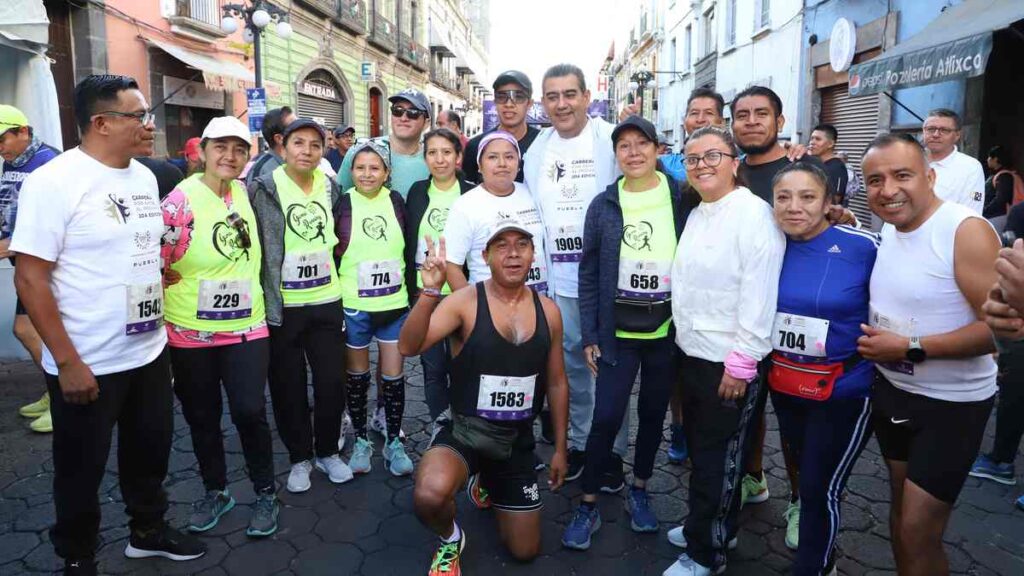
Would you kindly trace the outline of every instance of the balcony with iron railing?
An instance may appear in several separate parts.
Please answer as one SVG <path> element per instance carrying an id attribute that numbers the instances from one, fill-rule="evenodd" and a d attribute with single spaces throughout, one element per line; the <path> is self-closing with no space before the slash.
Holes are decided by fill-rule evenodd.
<path id="1" fill-rule="evenodd" d="M 220 24 L 221 18 L 221 11 L 220 0 L 174 0 L 175 14 L 168 17 L 173 32 L 204 41 L 212 41 L 227 35 L 221 28 Z"/>
<path id="2" fill-rule="evenodd" d="M 399 33 L 398 58 L 402 61 L 421 71 L 427 71 L 429 64 L 429 54 L 424 47 L 415 41 L 408 35 L 404 33 Z"/>
<path id="3" fill-rule="evenodd" d="M 366 25 L 366 10 L 363 0 L 336 0 L 337 4 L 336 21 L 340 26 L 348 31 L 358 35 L 364 34 L 367 30 Z"/>
<path id="4" fill-rule="evenodd" d="M 301 4 L 302 4 L 324 16 L 332 17 L 336 15 L 338 0 L 296 0 Z"/>
<path id="5" fill-rule="evenodd" d="M 398 47 L 397 32 L 395 25 L 381 14 L 375 11 L 372 17 L 372 27 L 370 35 L 368 39 L 371 44 L 384 51 L 392 54 L 396 52 Z"/>
<path id="6" fill-rule="evenodd" d="M 436 66 L 430 66 L 430 80 L 448 91 L 455 92 L 456 90 L 454 83 L 451 77 L 443 68 L 439 68 Z"/>

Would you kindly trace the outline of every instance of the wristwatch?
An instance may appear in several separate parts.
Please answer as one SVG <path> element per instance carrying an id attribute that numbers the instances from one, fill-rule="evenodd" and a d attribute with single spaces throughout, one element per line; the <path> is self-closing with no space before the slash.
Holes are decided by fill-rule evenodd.
<path id="1" fill-rule="evenodd" d="M 927 357 L 927 352 L 922 348 L 920 337 L 916 336 L 911 336 L 909 346 L 906 355 L 906 359 L 911 362 L 916 364 L 925 361 Z"/>

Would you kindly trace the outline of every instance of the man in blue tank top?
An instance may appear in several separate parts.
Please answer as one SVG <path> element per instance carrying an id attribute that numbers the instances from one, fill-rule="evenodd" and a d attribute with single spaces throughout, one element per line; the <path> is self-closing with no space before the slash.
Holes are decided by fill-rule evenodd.
<path id="1" fill-rule="evenodd" d="M 464 485 L 477 508 L 494 508 L 502 542 L 514 558 L 530 562 L 540 551 L 541 499 L 534 466 L 533 422 L 547 398 L 554 430 L 555 451 L 550 464 L 549 488 L 556 491 L 563 483 L 567 468 L 568 387 L 562 350 L 562 319 L 555 302 L 530 290 L 525 284 L 533 255 L 533 237 L 523 224 L 511 217 L 495 223 L 483 253 L 491 272 L 490 280 L 461 288 L 441 302 L 439 288 L 445 284 L 446 256 L 443 236 L 436 251 L 431 238 L 427 238 L 428 256 L 420 271 L 424 287 L 400 334 L 399 349 L 405 357 L 420 354 L 445 337 L 451 339 L 452 355 L 450 392 L 452 419 L 436 433 L 418 466 L 414 492 L 414 505 L 418 518 L 441 539 L 428 575 L 460 574 L 460 556 L 467 540 L 455 519 L 455 494 Z"/>

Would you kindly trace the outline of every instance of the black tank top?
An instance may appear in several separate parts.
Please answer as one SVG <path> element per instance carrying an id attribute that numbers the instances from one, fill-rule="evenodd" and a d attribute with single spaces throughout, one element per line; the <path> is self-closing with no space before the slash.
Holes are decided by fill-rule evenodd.
<path id="1" fill-rule="evenodd" d="M 452 382 L 450 393 L 453 412 L 464 415 L 480 417 L 492 422 L 517 426 L 532 426 L 533 418 L 542 408 L 546 386 L 546 373 L 551 340 L 548 324 L 538 295 L 531 291 L 536 315 L 535 332 L 529 340 L 519 345 L 509 342 L 494 328 L 483 282 L 476 283 L 477 294 L 477 309 L 475 327 L 459 354 L 452 361 L 450 374 Z"/>

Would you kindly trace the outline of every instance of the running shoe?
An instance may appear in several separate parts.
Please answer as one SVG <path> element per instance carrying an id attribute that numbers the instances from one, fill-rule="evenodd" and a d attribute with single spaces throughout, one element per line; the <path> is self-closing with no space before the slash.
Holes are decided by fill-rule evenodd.
<path id="1" fill-rule="evenodd" d="M 480 485 L 480 476 L 478 472 L 469 477 L 466 488 L 467 496 L 473 505 L 479 509 L 487 509 L 491 508 L 491 503 L 487 490 Z"/>
<path id="2" fill-rule="evenodd" d="M 203 498 L 193 503 L 193 510 L 190 516 L 188 527 L 189 532 L 199 533 L 208 531 L 216 526 L 220 517 L 232 509 L 235 505 L 235 501 L 226 490 L 208 490 Z"/>
<path id="3" fill-rule="evenodd" d="M 341 456 L 336 454 L 326 458 L 316 458 L 315 463 L 315 468 L 319 471 L 328 475 L 331 482 L 337 484 L 341 484 L 349 481 L 353 479 L 353 472 L 349 466 L 339 457 Z"/>
<path id="4" fill-rule="evenodd" d="M 625 509 L 629 513 L 631 520 L 631 527 L 634 532 L 643 533 L 658 532 L 658 521 L 653 511 L 651 510 L 649 496 L 645 489 L 633 486 L 629 490 L 625 499 Z"/>
<path id="5" fill-rule="evenodd" d="M 741 500 L 741 508 L 747 504 L 756 504 L 766 502 L 770 497 L 766 477 L 762 471 L 760 481 L 749 474 L 744 475 L 741 484 L 742 499 Z"/>
<path id="6" fill-rule="evenodd" d="M 602 492 L 610 494 L 616 494 L 622 491 L 625 486 L 625 474 L 623 470 L 623 461 L 621 457 L 613 453 L 611 456 L 611 461 L 608 468 L 601 476 L 599 489 Z"/>
<path id="7" fill-rule="evenodd" d="M 356 438 L 356 440 L 349 461 L 349 465 L 353 473 L 358 474 L 364 474 L 371 472 L 371 457 L 373 453 L 373 444 L 364 438 Z"/>
<path id="8" fill-rule="evenodd" d="M 688 449 L 686 439 L 682 425 L 671 425 L 671 442 L 668 451 L 668 459 L 670 463 L 678 465 L 683 463 L 688 457 Z"/>
<path id="9" fill-rule="evenodd" d="M 280 505 L 272 488 L 257 494 L 249 524 L 246 531 L 247 536 L 254 537 L 264 537 L 272 535 L 277 531 L 278 525 L 277 521 L 279 513 Z"/>
<path id="10" fill-rule="evenodd" d="M 53 426 L 51 412 L 48 410 L 31 422 L 29 427 L 33 431 L 39 433 L 53 433 Z"/>
<path id="11" fill-rule="evenodd" d="M 313 466 L 309 459 L 292 465 L 287 482 L 287 490 L 292 493 L 301 493 L 309 490 L 311 486 L 310 480 L 310 476 Z"/>
<path id="12" fill-rule="evenodd" d="M 800 500 L 796 502 L 792 502 L 788 505 L 784 515 L 786 522 L 786 527 L 785 544 L 789 549 L 794 550 L 798 549 L 799 537 L 800 509 Z"/>
<path id="13" fill-rule="evenodd" d="M 578 550 L 588 550 L 591 544 L 591 536 L 599 530 L 601 525 L 600 515 L 596 506 L 586 507 L 581 504 L 577 509 L 572 519 L 563 532 L 562 545 L 568 548 Z"/>
<path id="14" fill-rule="evenodd" d="M 338 448 L 339 452 L 343 451 L 344 447 L 346 443 L 347 435 L 352 432 L 352 425 L 351 418 L 346 410 L 343 414 L 342 422 L 339 435 Z"/>
<path id="15" fill-rule="evenodd" d="M 565 479 L 566 482 L 574 481 L 582 475 L 585 462 L 585 452 L 581 450 L 570 449 L 567 460 L 568 460 L 568 468 Z"/>
<path id="16" fill-rule="evenodd" d="M 669 530 L 667 534 L 669 542 L 673 545 L 682 548 L 687 548 L 688 544 L 685 538 L 684 529 L 684 525 L 681 525 Z M 738 537 L 734 537 L 727 543 L 727 548 L 730 550 L 735 550 L 738 546 Z"/>
<path id="17" fill-rule="evenodd" d="M 63 576 L 98 576 L 97 567 L 95 558 L 87 558 L 65 559 Z"/>
<path id="18" fill-rule="evenodd" d="M 385 463 L 390 473 L 395 476 L 403 476 L 411 474 L 414 468 L 413 462 L 407 454 L 404 445 L 397 437 L 383 447 L 382 453 Z"/>
<path id="19" fill-rule="evenodd" d="M 34 419 L 38 418 L 50 410 L 50 399 L 48 393 L 44 393 L 39 400 L 23 406 L 19 408 L 19 414 L 24 417 Z"/>
<path id="20" fill-rule="evenodd" d="M 997 462 L 987 455 L 981 453 L 976 459 L 968 475 L 975 477 L 992 480 L 1005 485 L 1015 485 L 1016 483 L 1014 464 L 1012 462 L 1006 463 Z"/>
<path id="21" fill-rule="evenodd" d="M 458 541 L 448 543 L 442 542 L 439 546 L 433 558 L 428 576 L 462 576 L 460 564 L 461 554 L 465 546 L 466 536 L 464 531 Z"/>
<path id="22" fill-rule="evenodd" d="M 663 572 L 663 576 L 709 576 L 721 574 L 725 573 L 726 567 L 724 564 L 715 569 L 699 564 L 685 553 L 683 553 L 678 558 L 676 562 L 665 571 Z"/>
<path id="23" fill-rule="evenodd" d="M 163 557 L 175 561 L 183 561 L 192 560 L 203 556 L 206 552 L 206 545 L 200 540 L 193 536 L 174 529 L 163 523 L 149 530 L 131 530 L 129 541 L 124 551 L 124 555 L 129 558 Z"/>
<path id="24" fill-rule="evenodd" d="M 386 438 L 388 436 L 387 431 L 386 415 L 384 407 L 380 406 L 375 411 L 369 425 L 370 429 L 377 432 Z M 406 436 L 403 429 L 399 429 L 399 438 L 403 440 L 407 437 Z"/>

